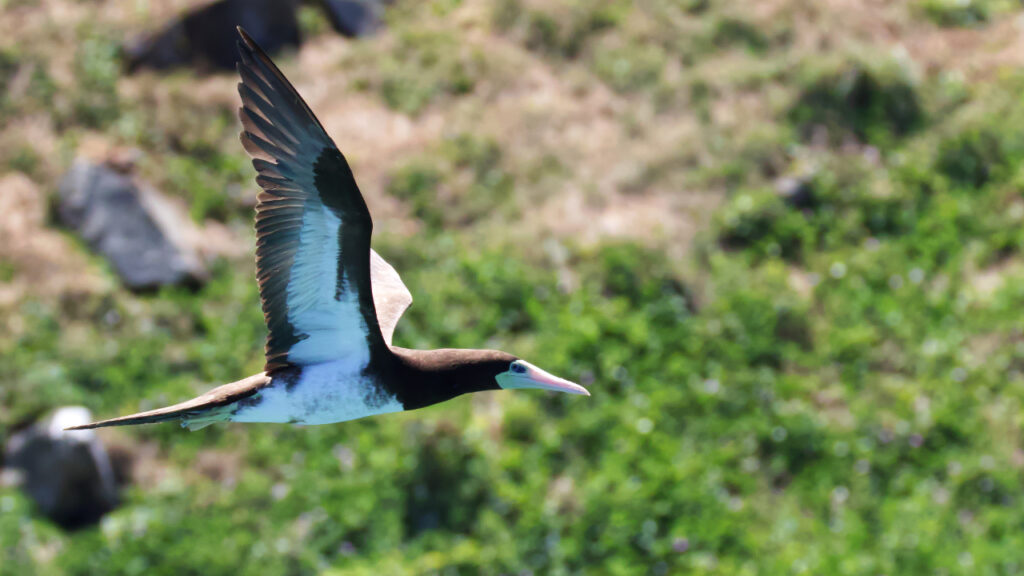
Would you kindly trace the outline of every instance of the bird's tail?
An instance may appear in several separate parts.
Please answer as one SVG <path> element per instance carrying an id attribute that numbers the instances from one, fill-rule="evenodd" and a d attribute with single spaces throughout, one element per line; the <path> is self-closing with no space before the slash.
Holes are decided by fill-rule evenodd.
<path id="1" fill-rule="evenodd" d="M 181 420 L 182 426 L 194 431 L 217 422 L 228 421 L 237 407 L 237 402 L 253 395 L 271 382 L 271 377 L 263 372 L 232 383 L 223 385 L 188 401 L 166 407 L 69 428 L 69 430 L 145 424 Z"/>
<path id="2" fill-rule="evenodd" d="M 95 429 L 103 427 L 124 426 L 156 423 L 180 420 L 182 426 L 192 431 L 201 429 L 215 423 L 228 421 L 234 408 L 232 405 L 201 408 L 181 407 L 173 406 L 105 420 L 68 428 L 68 430 Z"/>

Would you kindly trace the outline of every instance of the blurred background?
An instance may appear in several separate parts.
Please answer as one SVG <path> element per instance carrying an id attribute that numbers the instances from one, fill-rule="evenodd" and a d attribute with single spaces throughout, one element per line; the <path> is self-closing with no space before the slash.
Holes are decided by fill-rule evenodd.
<path id="1" fill-rule="evenodd" d="M 429 574 L 450 575 L 693 574 L 1006 575 L 1024 572 L 1024 328 L 1024 9 L 1011 0 L 593 0 L 281 1 L 0 0 L 0 574 Z M 261 370 L 264 328 L 254 276 L 254 172 L 237 138 L 233 27 L 240 22 L 269 49 L 348 157 L 376 222 L 374 245 L 402 274 L 416 300 L 395 333 L 400 347 L 501 347 L 590 388 L 592 398 L 526 392 L 473 394 L 429 409 L 327 426 L 224 425 L 192 433 L 165 424 L 71 436 L 58 431 L 69 422 L 112 416 L 173 403 Z"/>

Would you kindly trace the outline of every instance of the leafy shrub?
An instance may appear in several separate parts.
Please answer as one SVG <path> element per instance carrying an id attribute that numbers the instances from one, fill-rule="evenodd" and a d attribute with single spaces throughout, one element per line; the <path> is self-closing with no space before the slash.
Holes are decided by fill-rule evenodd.
<path id="1" fill-rule="evenodd" d="M 599 46 L 595 51 L 593 58 L 593 67 L 598 76 L 616 90 L 623 92 L 641 91 L 649 89 L 656 85 L 662 77 L 667 61 L 667 56 L 661 47 L 652 43 L 635 42 L 619 46 Z"/>
<path id="2" fill-rule="evenodd" d="M 807 223 L 799 213 L 789 209 L 773 191 L 740 192 L 733 198 L 716 219 L 716 235 L 720 244 L 729 249 L 745 249 L 761 257 L 770 256 L 783 257 L 789 259 L 801 259 L 809 239 Z"/>
<path id="3" fill-rule="evenodd" d="M 936 166 L 940 172 L 950 178 L 954 183 L 971 187 L 981 187 L 990 181 L 992 171 L 1005 161 L 1002 143 L 997 135 L 985 130 L 972 129 L 958 134 L 940 142 Z"/>
<path id="4" fill-rule="evenodd" d="M 762 52 L 769 47 L 769 39 L 759 27 L 741 19 L 733 17 L 721 17 L 714 22 L 710 36 L 710 41 L 713 46 L 720 48 L 734 46 L 741 46 L 753 52 Z"/>
<path id="5" fill-rule="evenodd" d="M 392 176 L 389 183 L 389 192 L 407 203 L 415 216 L 431 227 L 446 225 L 466 226 L 492 213 L 507 214 L 512 196 L 513 177 L 503 168 L 502 151 L 494 141 L 461 134 L 447 139 L 426 158 L 417 159 L 398 169 Z"/>
<path id="6" fill-rule="evenodd" d="M 34 149 L 27 145 L 21 145 L 10 156 L 7 163 L 10 168 L 30 176 L 35 175 L 41 163 L 41 159 L 38 153 Z"/>
<path id="7" fill-rule="evenodd" d="M 117 43 L 93 35 L 82 40 L 75 54 L 74 69 L 77 85 L 74 91 L 72 110 L 73 121 L 90 128 L 103 128 L 114 122 L 120 114 L 120 105 L 117 84 L 120 68 Z"/>
<path id="8" fill-rule="evenodd" d="M 388 187 L 388 192 L 401 200 L 405 201 L 414 215 L 428 225 L 434 227 L 440 226 L 443 222 L 444 207 L 439 205 L 438 191 L 442 178 L 441 172 L 436 168 L 421 162 L 407 165 L 401 168 L 391 176 Z"/>
<path id="9" fill-rule="evenodd" d="M 560 28 L 559 23 L 551 16 L 542 12 L 530 12 L 526 23 L 525 42 L 526 46 L 533 50 L 540 50 L 552 52 L 558 52 L 561 48 L 561 39 L 559 34 Z"/>
<path id="10" fill-rule="evenodd" d="M 815 127 L 822 126 L 827 128 L 833 141 L 848 135 L 876 145 L 887 145 L 892 139 L 904 136 L 923 125 L 925 114 L 918 92 L 918 83 L 904 66 L 896 62 L 869 63 L 858 60 L 848 60 L 829 67 L 812 69 L 805 73 L 802 91 L 789 111 L 789 118 L 807 139 Z"/>
<path id="11" fill-rule="evenodd" d="M 441 95 L 464 95 L 472 92 L 478 79 L 485 71 L 487 64 L 483 52 L 465 47 L 453 37 L 444 33 L 409 29 L 399 32 L 395 48 L 379 63 L 377 87 L 386 104 L 396 110 L 409 114 L 416 114 Z"/>
<path id="12" fill-rule="evenodd" d="M 146 125 L 138 130 L 136 139 L 143 143 L 148 140 L 155 144 L 202 161 L 208 159 L 216 167 L 225 161 L 217 158 L 225 155 L 223 151 L 228 145 L 236 145 L 237 139 L 234 129 L 237 121 L 237 110 L 232 106 L 219 103 L 213 104 L 197 99 L 184 88 L 175 87 L 166 91 L 161 97 L 145 103 L 147 111 L 125 115 L 129 117 L 142 116 L 139 122 Z M 123 118 L 118 127 L 126 123 Z"/>
<path id="13" fill-rule="evenodd" d="M 407 495 L 403 522 L 410 537 L 427 531 L 440 530 L 461 533 L 472 529 L 481 511 L 487 506 L 491 487 L 491 479 L 487 477 L 488 463 L 466 440 L 460 430 L 450 424 L 440 423 L 433 429 L 417 435 L 416 448 L 418 452 L 406 477 L 400 481 L 400 490 Z"/>
<path id="14" fill-rule="evenodd" d="M 523 13 L 523 7 L 520 0 L 497 0 L 494 4 L 491 14 L 491 22 L 498 30 L 506 32 L 516 25 Z"/>
<path id="15" fill-rule="evenodd" d="M 575 12 L 573 20 L 567 35 L 562 43 L 562 52 L 569 57 L 574 57 L 580 53 L 591 38 L 604 31 L 613 29 L 623 21 L 632 7 L 629 2 L 615 1 L 598 1 L 585 4 Z"/>
<path id="16" fill-rule="evenodd" d="M 17 49 L 0 49 L 0 119 L 19 114 L 34 112 L 46 112 L 51 108 L 56 90 L 54 83 L 48 72 L 44 61 L 37 57 L 20 53 Z M 20 87 L 13 85 L 16 79 L 23 83 Z"/>
<path id="17" fill-rule="evenodd" d="M 575 265 L 585 282 L 591 282 L 605 296 L 610 298 L 623 297 L 632 305 L 638 306 L 660 302 L 664 299 L 681 298 L 686 308 L 695 311 L 694 295 L 677 276 L 663 254 L 653 252 L 633 243 L 609 243 L 590 253 L 583 254 Z"/>
<path id="18" fill-rule="evenodd" d="M 941 26 L 972 26 L 982 24 L 989 20 L 994 5 L 1002 3 L 989 0 L 920 0 L 918 6 L 925 16 Z"/>
<path id="19" fill-rule="evenodd" d="M 245 158 L 215 152 L 207 156 L 181 155 L 168 155 L 165 161 L 166 190 L 187 199 L 193 219 L 200 222 L 207 219 L 226 221 L 234 217 L 249 219 L 252 215 L 251 202 L 241 198 L 242 193 L 253 193 L 249 184 L 252 178 L 251 165 Z"/>
<path id="20" fill-rule="evenodd" d="M 947 178 L 956 187 L 977 189 L 992 182 L 1004 182 L 1018 172 L 1017 168 L 1024 159 L 1024 138 L 1013 128 L 1024 124 L 1024 107 L 1012 99 L 1009 104 L 994 103 L 984 111 L 982 116 L 966 114 L 964 118 L 958 118 L 953 121 L 938 142 L 934 165 L 938 173 Z M 966 110 L 970 113 L 976 110 Z"/>
<path id="21" fill-rule="evenodd" d="M 519 31 L 528 49 L 570 59 L 577 57 L 592 40 L 606 30 L 610 30 L 622 23 L 633 8 L 629 2 L 588 0 L 567 6 L 552 5 L 548 8 L 524 8 L 520 0 L 503 0 L 496 4 L 491 18 L 498 28 L 506 32 Z"/>

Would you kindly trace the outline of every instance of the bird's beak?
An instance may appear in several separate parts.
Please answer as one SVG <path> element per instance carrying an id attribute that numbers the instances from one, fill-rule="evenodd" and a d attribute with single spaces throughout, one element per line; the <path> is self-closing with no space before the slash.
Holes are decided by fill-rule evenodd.
<path id="1" fill-rule="evenodd" d="M 553 375 L 520 359 L 519 363 L 523 364 L 527 369 L 525 373 L 506 372 L 498 376 L 498 382 L 503 389 L 540 389 L 549 390 L 571 394 L 590 396 L 589 391 L 577 384 Z"/>

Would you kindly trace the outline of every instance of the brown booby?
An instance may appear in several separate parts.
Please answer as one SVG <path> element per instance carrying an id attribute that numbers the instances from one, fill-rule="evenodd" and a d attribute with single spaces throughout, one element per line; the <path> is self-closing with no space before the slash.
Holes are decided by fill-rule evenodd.
<path id="1" fill-rule="evenodd" d="M 413 299 L 396 271 L 370 247 L 372 219 L 346 160 L 297 91 L 241 27 L 239 49 L 241 142 L 252 159 L 260 188 L 256 210 L 256 272 L 267 329 L 265 372 L 216 388 L 196 398 L 172 406 L 75 427 L 79 429 L 180 420 L 184 426 L 194 430 L 220 421 L 324 424 L 425 407 L 471 392 L 499 389 L 536 388 L 589 396 L 585 388 L 550 374 L 511 354 L 494 350 L 454 349 L 414 350 L 391 345 L 395 325 Z"/>

